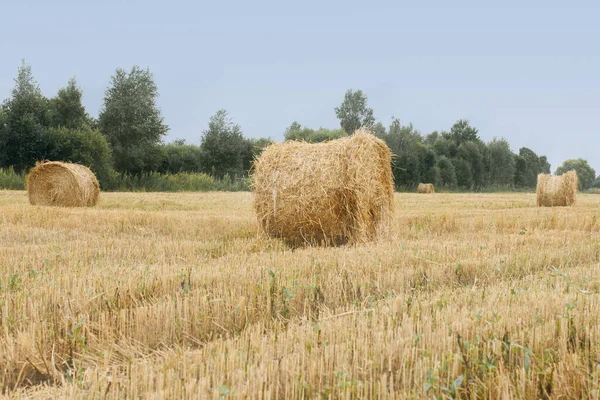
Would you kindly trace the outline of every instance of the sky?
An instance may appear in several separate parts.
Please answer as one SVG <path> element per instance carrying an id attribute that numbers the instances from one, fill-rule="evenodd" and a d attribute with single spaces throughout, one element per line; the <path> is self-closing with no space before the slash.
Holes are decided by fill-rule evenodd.
<path id="1" fill-rule="evenodd" d="M 134 64 L 152 71 L 160 96 L 157 102 L 170 129 L 165 141 L 181 138 L 198 145 L 210 117 L 220 109 L 226 109 L 233 121 L 241 126 L 246 137 L 267 137 L 282 141 L 285 128 L 295 121 L 312 128 L 339 128 L 334 109 L 340 104 L 347 89 L 364 91 L 377 119 L 388 126 L 393 115 L 404 124 L 412 123 L 422 134 L 449 129 L 458 119 L 468 119 L 484 141 L 505 137 L 515 152 L 523 146 L 548 157 L 553 171 L 566 159 L 584 157 L 600 175 L 600 55 L 600 4 L 592 1 L 512 1 L 493 2 L 471 1 L 315 1 L 172 1 L 0 0 L 0 100 L 9 97 L 22 58 L 32 66 L 34 76 L 46 96 L 51 97 L 74 76 L 83 91 L 83 101 L 90 115 L 97 116 L 112 74 L 119 67 L 129 70 Z"/>

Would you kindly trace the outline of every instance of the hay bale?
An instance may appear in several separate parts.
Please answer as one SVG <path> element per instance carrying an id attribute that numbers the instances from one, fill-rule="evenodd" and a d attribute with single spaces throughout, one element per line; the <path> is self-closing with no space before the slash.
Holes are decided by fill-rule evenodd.
<path id="1" fill-rule="evenodd" d="M 570 206 L 576 202 L 576 194 L 578 190 L 578 179 L 575 171 L 571 171 L 559 176 L 554 176 L 547 174 L 539 174 L 538 176 L 536 193 L 537 197 L 537 207 Z"/>
<path id="2" fill-rule="evenodd" d="M 365 130 L 359 130 L 350 136 L 317 144 L 295 141 L 273 144 L 264 149 L 259 158 L 255 160 L 251 174 L 254 197 L 254 207 L 260 227 L 268 236 L 280 238 L 292 245 L 336 245 L 372 241 L 387 231 L 394 207 L 394 186 L 391 165 L 391 152 L 384 142 Z"/>
<path id="3" fill-rule="evenodd" d="M 83 207 L 96 206 L 100 191 L 98 182 L 92 171 L 88 168 L 79 164 L 51 161 L 53 162 L 38 162 L 35 167 L 31 169 L 26 179 L 26 186 L 28 193 L 29 202 L 33 205 L 42 205 L 72 207 Z"/>
<path id="4" fill-rule="evenodd" d="M 434 187 L 433 184 L 429 183 L 419 183 L 417 190 L 417 193 L 427 194 L 431 194 L 435 193 Z"/>

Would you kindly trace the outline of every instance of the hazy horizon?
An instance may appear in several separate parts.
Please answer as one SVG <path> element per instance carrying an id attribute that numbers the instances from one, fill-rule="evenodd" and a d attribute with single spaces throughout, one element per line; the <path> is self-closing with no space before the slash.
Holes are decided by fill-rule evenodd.
<path id="1" fill-rule="evenodd" d="M 446 4 L 438 0 L 429 7 L 386 1 L 367 3 L 334 1 L 326 3 L 311 1 L 289 5 L 272 1 L 201 4 L 189 1 L 173 1 L 166 4 L 156 1 L 55 2 L 51 4 L 39 0 L 3 5 L 5 20 L 0 28 L 2 62 L 0 66 L 0 99 L 9 97 L 22 58 L 31 64 L 34 76 L 46 96 L 51 97 L 74 75 L 83 91 L 87 112 L 96 117 L 111 76 L 118 66 L 128 70 L 135 64 L 152 71 L 160 94 L 158 102 L 170 130 L 165 141 L 181 138 L 197 145 L 211 115 L 223 108 L 241 126 L 245 136 L 282 139 L 285 128 L 295 120 L 308 127 L 339 128 L 333 108 L 340 104 L 347 89 L 362 89 L 366 94 L 378 120 L 388 127 L 393 115 L 425 134 L 449 129 L 456 120 L 468 119 L 486 142 L 496 137 L 506 137 L 514 152 L 525 146 L 549 158 L 553 172 L 566 158 L 586 158 L 600 175 L 600 158 L 594 151 L 599 142 L 594 137 L 600 122 L 600 56 L 594 50 L 600 30 L 596 23 L 600 7 L 591 1 L 574 3 L 568 7 L 558 2 L 532 2 L 525 8 L 515 1 L 504 2 L 501 7 L 489 7 L 473 2 Z"/>

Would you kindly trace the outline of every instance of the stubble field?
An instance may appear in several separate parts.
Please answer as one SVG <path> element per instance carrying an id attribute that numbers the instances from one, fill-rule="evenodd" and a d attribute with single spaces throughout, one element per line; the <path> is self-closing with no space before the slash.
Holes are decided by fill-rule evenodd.
<path id="1" fill-rule="evenodd" d="M 89 210 L 29 206 L 25 191 L 0 191 L 0 394 L 12 398 L 251 398 L 255 399 L 342 398 L 600 398 L 600 196 L 580 194 L 574 208 L 535 208 L 535 194 L 397 194 L 392 239 L 353 247 L 292 249 L 258 235 L 250 193 L 146 194 L 102 193 L 99 205 Z"/>

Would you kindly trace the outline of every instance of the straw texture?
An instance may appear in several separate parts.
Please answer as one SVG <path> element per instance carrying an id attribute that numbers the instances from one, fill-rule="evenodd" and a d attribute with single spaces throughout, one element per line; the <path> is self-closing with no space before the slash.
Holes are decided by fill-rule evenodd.
<path id="1" fill-rule="evenodd" d="M 435 193 L 434 186 L 433 184 L 429 183 L 419 183 L 417 190 L 417 193 L 426 194 L 431 194 Z"/>
<path id="2" fill-rule="evenodd" d="M 547 174 L 539 174 L 538 177 L 536 193 L 537 197 L 537 207 L 572 206 L 576 201 L 576 196 L 578 189 L 578 178 L 575 171 L 571 171 L 559 176 L 554 176 Z"/>
<path id="3" fill-rule="evenodd" d="M 98 199 L 100 190 L 98 181 L 92 171 L 85 166 L 79 164 L 52 161 L 48 162 L 38 162 L 35 167 L 31 169 L 26 179 L 26 185 L 30 204 L 35 205 L 41 205 L 71 207 L 85 207 L 96 206 Z"/>
<path id="4" fill-rule="evenodd" d="M 351 136 L 316 144 L 294 141 L 273 144 L 266 148 L 254 163 L 251 175 L 255 209 L 260 227 L 268 236 L 280 238 L 292 245 L 338 245 L 348 243 L 356 243 L 375 240 L 386 232 L 393 211 L 394 189 L 390 150 L 384 142 L 365 130 L 358 130 Z"/>

